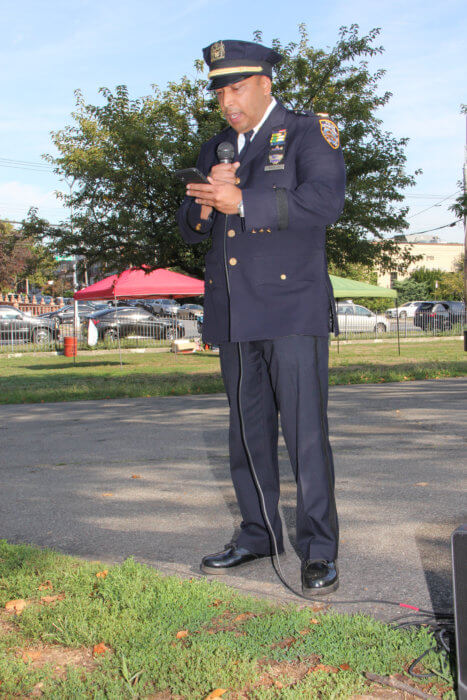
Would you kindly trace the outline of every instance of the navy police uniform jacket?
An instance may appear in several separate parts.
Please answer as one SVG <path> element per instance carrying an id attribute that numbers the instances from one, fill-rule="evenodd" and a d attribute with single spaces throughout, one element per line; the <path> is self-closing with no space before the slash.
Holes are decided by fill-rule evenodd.
<path id="1" fill-rule="evenodd" d="M 215 210 L 207 221 L 200 218 L 201 207 L 190 197 L 185 197 L 178 213 L 178 221 L 182 236 L 187 243 L 195 244 L 211 236 L 212 245 L 206 256 L 203 341 L 212 344 L 233 341 L 265 340 L 290 335 L 306 335 L 327 336 L 331 325 L 337 333 L 337 323 L 331 283 L 328 275 L 325 247 L 326 226 L 335 222 L 342 210 L 344 202 L 345 170 L 337 128 L 331 121 L 309 113 L 289 111 L 278 102 L 247 148 L 237 172 L 245 210 L 245 232 L 238 215 L 225 215 Z M 230 141 L 234 147 L 237 161 L 237 133 L 230 127 L 203 144 L 196 166 L 206 175 L 217 162 L 216 148 L 222 141 Z"/>

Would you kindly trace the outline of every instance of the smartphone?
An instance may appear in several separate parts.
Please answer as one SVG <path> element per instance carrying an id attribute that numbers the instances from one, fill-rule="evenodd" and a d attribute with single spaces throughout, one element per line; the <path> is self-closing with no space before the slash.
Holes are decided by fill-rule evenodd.
<path id="1" fill-rule="evenodd" d="M 207 177 L 200 171 L 196 168 L 193 167 L 185 169 L 174 171 L 174 175 L 178 178 L 185 184 L 189 184 L 193 183 L 200 184 L 209 184 Z"/>

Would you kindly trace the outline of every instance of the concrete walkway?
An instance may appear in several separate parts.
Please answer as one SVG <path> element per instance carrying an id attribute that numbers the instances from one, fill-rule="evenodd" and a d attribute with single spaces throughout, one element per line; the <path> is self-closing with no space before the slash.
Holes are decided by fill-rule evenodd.
<path id="1" fill-rule="evenodd" d="M 130 555 L 165 572 L 187 577 L 199 576 L 199 562 L 203 554 L 218 551 L 229 541 L 240 520 L 229 476 L 227 448 L 228 407 L 224 395 L 0 406 L 0 536 L 14 543 L 31 543 L 88 558 L 117 563 Z M 337 494 L 341 525 L 341 588 L 330 600 L 390 599 L 428 608 L 448 609 L 451 605 L 450 533 L 466 520 L 466 466 L 467 378 L 447 380 L 333 387 L 330 392 L 330 421 L 337 476 Z M 281 586 L 268 559 L 221 579 L 243 592 L 266 596 L 276 600 L 302 602 Z M 299 562 L 293 546 L 295 487 L 284 446 L 281 442 L 282 512 L 288 535 L 286 555 L 280 558 L 289 582 L 299 587 Z M 372 603 L 354 605 L 334 604 L 337 611 L 366 611 L 388 620 L 401 612 L 398 608 Z"/>

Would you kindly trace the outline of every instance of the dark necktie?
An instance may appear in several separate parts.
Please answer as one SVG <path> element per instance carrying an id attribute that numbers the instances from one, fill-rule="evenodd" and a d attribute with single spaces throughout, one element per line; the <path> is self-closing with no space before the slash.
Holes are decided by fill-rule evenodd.
<path id="1" fill-rule="evenodd" d="M 248 149 L 252 137 L 254 133 L 253 129 L 244 134 L 245 139 L 244 144 L 239 154 L 240 159 L 242 159 L 245 155 Z"/>

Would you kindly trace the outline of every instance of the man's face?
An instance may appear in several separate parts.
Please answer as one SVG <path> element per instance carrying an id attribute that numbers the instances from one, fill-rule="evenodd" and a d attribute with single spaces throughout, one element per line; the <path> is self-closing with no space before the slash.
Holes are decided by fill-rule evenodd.
<path id="1" fill-rule="evenodd" d="M 230 125 L 237 133 L 244 133 L 255 127 L 261 120 L 271 100 L 270 94 L 271 82 L 267 76 L 253 76 L 215 90 L 222 112 Z"/>

